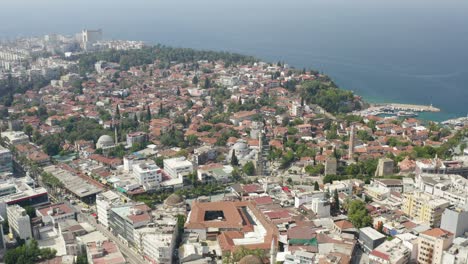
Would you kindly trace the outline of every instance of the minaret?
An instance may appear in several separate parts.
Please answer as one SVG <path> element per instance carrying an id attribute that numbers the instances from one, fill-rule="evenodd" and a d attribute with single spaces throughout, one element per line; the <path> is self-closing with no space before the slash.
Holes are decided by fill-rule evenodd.
<path id="1" fill-rule="evenodd" d="M 114 132 L 115 136 L 114 134 L 115 140 L 114 138 L 115 143 L 113 144 L 117 145 L 118 143 L 118 139 L 117 126 L 113 117 L 112 121 L 114 128 Z"/>
<path id="2" fill-rule="evenodd" d="M 276 253 L 275 242 L 275 238 L 273 238 L 271 243 L 270 254 L 270 264 L 276 264 Z"/>
<path id="3" fill-rule="evenodd" d="M 355 127 L 353 123 L 351 126 L 349 141 L 348 156 L 348 160 L 351 161 L 353 160 L 353 157 L 355 145 Z"/>
<path id="4" fill-rule="evenodd" d="M 261 133 L 259 133 L 259 150 L 257 154 L 257 161 L 256 159 L 257 165 L 257 174 L 261 176 L 269 176 L 270 174 L 267 163 L 268 159 L 269 145 L 269 141 L 266 135 L 266 128 L 265 126 Z"/>

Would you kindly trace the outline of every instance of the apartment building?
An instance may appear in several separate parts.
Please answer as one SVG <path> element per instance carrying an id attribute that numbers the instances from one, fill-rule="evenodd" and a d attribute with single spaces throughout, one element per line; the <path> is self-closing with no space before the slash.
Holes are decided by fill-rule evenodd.
<path id="1" fill-rule="evenodd" d="M 149 190 L 157 188 L 162 181 L 162 173 L 161 169 L 156 165 L 157 164 L 144 162 L 145 163 L 141 163 L 133 164 L 132 169 L 134 177 L 136 178 L 140 185 L 142 185 L 145 190 Z"/>
<path id="2" fill-rule="evenodd" d="M 109 212 L 111 208 L 111 205 L 116 204 L 119 202 L 119 195 L 116 193 L 112 191 L 106 191 L 108 192 L 101 193 L 96 196 L 96 204 L 98 220 L 103 226 L 108 227 L 109 227 Z"/>
<path id="3" fill-rule="evenodd" d="M 175 157 L 177 158 L 165 159 L 164 162 L 164 170 L 170 177 L 174 179 L 179 178 L 179 174 L 180 175 L 182 176 L 193 172 L 193 164 L 184 157 Z"/>
<path id="4" fill-rule="evenodd" d="M 410 216 L 413 220 L 421 222 L 432 227 L 440 227 L 442 215 L 445 209 L 450 205 L 448 201 L 441 199 L 434 198 L 433 196 L 426 193 L 418 192 L 412 193 L 403 193 L 403 199 L 402 210 L 406 215 Z"/>
<path id="5" fill-rule="evenodd" d="M 149 214 L 150 208 L 143 203 L 139 203 L 137 204 L 130 204 L 117 206 L 110 209 L 108 223 L 111 230 L 116 236 L 122 239 L 127 243 L 131 245 L 135 245 L 136 241 L 135 233 L 135 229 L 143 227 L 147 225 L 151 222 L 151 215 Z"/>
<path id="6" fill-rule="evenodd" d="M 18 205 L 14 205 L 7 208 L 8 221 L 11 233 L 13 233 L 15 237 L 26 240 L 32 239 L 32 231 L 31 227 L 30 218 L 25 209 Z"/>
<path id="7" fill-rule="evenodd" d="M 443 251 L 449 248 L 452 244 L 454 238 L 452 233 L 442 229 L 438 228 L 434 228 L 421 233 L 418 239 L 418 260 L 417 258 L 419 264 L 442 264 Z"/>

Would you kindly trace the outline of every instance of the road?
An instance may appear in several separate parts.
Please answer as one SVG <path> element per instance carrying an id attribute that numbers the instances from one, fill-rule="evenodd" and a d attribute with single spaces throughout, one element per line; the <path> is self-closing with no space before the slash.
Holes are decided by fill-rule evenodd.
<path id="1" fill-rule="evenodd" d="M 122 253 L 125 257 L 128 263 L 133 264 L 138 264 L 145 263 L 145 259 L 126 245 L 103 226 L 100 224 L 96 223 L 96 219 L 92 217 L 88 214 L 85 214 L 81 213 L 81 216 L 89 223 L 106 236 L 110 240 L 117 244 L 117 245 Z"/>

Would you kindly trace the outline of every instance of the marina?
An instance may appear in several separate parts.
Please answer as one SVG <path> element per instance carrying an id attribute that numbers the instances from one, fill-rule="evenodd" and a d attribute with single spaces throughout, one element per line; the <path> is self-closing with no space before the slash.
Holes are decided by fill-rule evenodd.
<path id="1" fill-rule="evenodd" d="M 371 104 L 369 108 L 362 110 L 354 112 L 355 115 L 363 116 L 374 115 L 394 116 L 401 117 L 416 117 L 422 112 L 440 112 L 440 109 L 433 106 L 408 104 L 388 103 L 390 104 Z"/>

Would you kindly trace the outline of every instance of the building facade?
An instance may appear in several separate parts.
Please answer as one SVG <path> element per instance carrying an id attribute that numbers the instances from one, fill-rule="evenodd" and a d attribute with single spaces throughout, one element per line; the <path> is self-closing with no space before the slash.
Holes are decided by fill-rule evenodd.
<path id="1" fill-rule="evenodd" d="M 8 221 L 10 228 L 11 233 L 13 233 L 15 237 L 26 240 L 32 239 L 32 231 L 31 227 L 30 218 L 25 209 L 17 205 L 14 205 L 7 208 Z"/>
<path id="2" fill-rule="evenodd" d="M 441 199 L 436 199 L 431 195 L 425 193 L 419 192 L 412 193 L 403 193 L 403 200 L 402 211 L 413 219 L 421 222 L 432 227 L 439 227 L 441 222 L 442 215 L 445 209 L 449 206 L 449 202 L 445 200 Z"/>
<path id="3" fill-rule="evenodd" d="M 111 208 L 109 214 L 109 219 L 108 223 L 111 230 L 116 236 L 122 239 L 127 243 L 132 246 L 136 244 L 135 230 L 145 226 L 151 222 L 151 217 L 148 213 L 149 209 L 146 205 L 142 204 L 128 204 Z"/>
<path id="4" fill-rule="evenodd" d="M 193 172 L 193 164 L 184 157 L 175 157 L 177 158 L 166 159 L 163 161 L 164 165 L 164 170 L 170 177 L 174 179 L 179 178 L 179 175 L 185 175 L 189 174 Z"/>
<path id="5" fill-rule="evenodd" d="M 149 190 L 157 188 L 162 181 L 162 172 L 160 168 L 155 164 L 149 163 L 136 163 L 138 164 L 133 164 L 133 169 L 132 169 L 134 177 L 136 178 L 140 185 L 142 185 L 145 190 Z"/>
<path id="6" fill-rule="evenodd" d="M 127 134 L 126 139 L 127 146 L 131 147 L 132 146 L 135 144 L 139 144 L 144 143 L 147 141 L 147 134 L 143 132 L 135 132 Z"/>
<path id="7" fill-rule="evenodd" d="M 109 217 L 111 206 L 111 205 L 116 204 L 119 200 L 119 195 L 115 193 L 112 191 L 106 191 L 108 192 L 101 193 L 96 196 L 96 206 L 97 210 L 98 222 L 100 223 L 107 228 L 108 226 L 109 228 Z"/>
<path id="8" fill-rule="evenodd" d="M 468 230 L 468 210 L 461 208 L 446 208 L 442 215 L 441 224 L 441 228 L 450 232 L 454 234 L 455 237 L 463 236 Z"/>
<path id="9" fill-rule="evenodd" d="M 452 244 L 453 238 L 453 234 L 445 230 L 439 228 L 435 228 L 421 233 L 418 239 L 418 263 L 423 264 L 442 264 L 443 251 L 449 248 Z"/>
<path id="10" fill-rule="evenodd" d="M 0 175 L 5 173 L 8 174 L 13 172 L 13 167 L 12 156 L 11 152 L 7 149 L 1 146 L 0 147 Z"/>
<path id="11" fill-rule="evenodd" d="M 358 242 L 361 246 L 364 251 L 364 252 L 369 253 L 380 245 L 385 241 L 386 237 L 382 234 L 376 230 L 370 227 L 366 227 L 359 229 L 359 237 Z"/>

